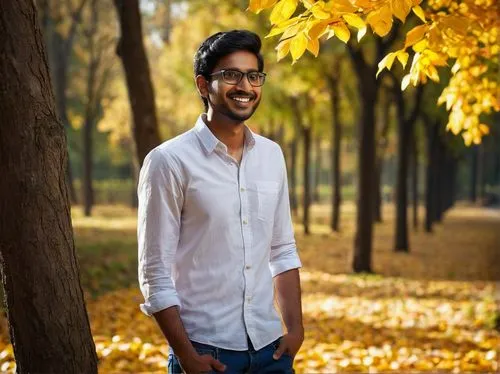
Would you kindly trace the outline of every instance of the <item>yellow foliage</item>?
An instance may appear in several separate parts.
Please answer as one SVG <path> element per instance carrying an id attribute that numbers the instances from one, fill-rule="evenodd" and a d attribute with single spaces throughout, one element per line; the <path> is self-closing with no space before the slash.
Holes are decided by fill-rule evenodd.
<path id="1" fill-rule="evenodd" d="M 350 26 L 358 29 L 357 36 L 358 42 L 366 34 L 366 24 L 379 36 L 386 36 L 392 27 L 394 17 L 405 23 L 410 10 L 424 23 L 408 31 L 403 49 L 390 53 L 378 63 L 377 76 L 385 68 L 391 69 L 396 56 L 405 69 L 410 54 L 405 50 L 410 47 L 416 52 L 409 72 L 404 76 L 401 86 L 403 90 L 409 85 L 425 84 L 428 80 L 439 81 L 438 67 L 446 66 L 449 59 L 455 60 L 451 71 L 453 75 L 449 85 L 442 95 L 439 102 L 446 102 L 450 112 L 448 128 L 458 135 L 462 130 L 466 144 L 480 141 L 485 133 L 478 128 L 478 117 L 482 114 L 500 110 L 499 100 L 500 94 L 498 87 L 484 87 L 479 91 L 469 89 L 480 87 L 482 79 L 500 68 L 499 56 L 500 50 L 500 3 L 495 0 L 431 0 L 425 4 L 425 10 L 421 6 L 421 0 L 356 0 L 326 1 L 300 0 L 305 9 L 297 16 L 301 21 L 301 25 L 281 26 L 273 29 L 270 35 L 286 34 L 291 31 L 286 37 L 295 37 L 301 30 L 305 29 L 310 40 L 315 40 L 327 34 L 326 39 L 336 36 L 346 44 L 350 38 L 350 32 L 343 20 Z M 296 38 L 293 59 L 294 63 L 302 56 L 305 44 L 301 36 Z M 271 15 L 282 14 L 286 1 L 280 0 L 280 9 L 276 6 Z M 464 87 L 468 87 L 469 92 L 460 94 L 462 105 L 457 105 L 456 92 L 461 92 Z M 257 11 L 273 6 L 268 2 L 261 1 Z M 298 3 L 290 1 L 287 6 L 295 12 Z M 469 105 L 472 109 L 459 115 L 458 111 L 466 110 Z M 290 9 L 280 19 L 287 17 Z M 311 41 L 311 46 L 316 46 L 316 41 Z M 282 58 L 284 49 L 279 49 Z"/>

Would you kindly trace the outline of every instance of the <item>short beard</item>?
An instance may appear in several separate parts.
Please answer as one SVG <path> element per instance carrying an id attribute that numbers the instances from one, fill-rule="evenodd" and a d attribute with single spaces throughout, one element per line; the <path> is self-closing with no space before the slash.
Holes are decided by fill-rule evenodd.
<path id="1" fill-rule="evenodd" d="M 213 110 L 225 116 L 230 119 L 230 120 L 235 122 L 235 124 L 238 124 L 247 120 L 252 117 L 252 116 L 260 104 L 260 97 L 259 100 L 255 102 L 255 103 L 250 113 L 246 115 L 239 115 L 236 113 L 232 111 L 228 107 L 224 105 L 220 106 L 215 106 L 209 101 L 212 106 Z"/>

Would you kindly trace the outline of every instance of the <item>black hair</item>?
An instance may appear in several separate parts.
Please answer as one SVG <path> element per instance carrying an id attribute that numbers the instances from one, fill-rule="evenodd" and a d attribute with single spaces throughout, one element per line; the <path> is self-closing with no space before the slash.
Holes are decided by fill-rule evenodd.
<path id="1" fill-rule="evenodd" d="M 261 46 L 261 38 L 256 34 L 247 30 L 234 30 L 225 32 L 219 32 L 206 39 L 199 47 L 194 57 L 194 76 L 202 75 L 209 81 L 210 75 L 220 59 L 232 53 L 240 51 L 247 51 L 252 53 L 257 57 L 258 63 L 258 69 L 261 73 L 264 68 L 264 62 L 263 57 L 260 52 Z M 206 111 L 208 110 L 208 100 L 202 96 L 203 103 Z"/>

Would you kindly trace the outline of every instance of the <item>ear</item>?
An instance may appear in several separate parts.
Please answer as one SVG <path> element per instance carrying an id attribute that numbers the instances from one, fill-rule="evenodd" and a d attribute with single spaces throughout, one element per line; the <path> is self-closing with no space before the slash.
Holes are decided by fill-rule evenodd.
<path id="1" fill-rule="evenodd" d="M 205 77 L 201 75 L 197 75 L 199 76 L 196 76 L 195 81 L 197 87 L 198 93 L 199 91 L 200 96 L 204 97 L 208 97 L 209 91 L 208 84 L 209 86 L 209 84 Z"/>

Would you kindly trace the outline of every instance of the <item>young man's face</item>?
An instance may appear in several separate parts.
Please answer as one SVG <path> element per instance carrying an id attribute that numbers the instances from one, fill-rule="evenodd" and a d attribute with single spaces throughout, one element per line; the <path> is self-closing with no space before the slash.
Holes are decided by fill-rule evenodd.
<path id="1" fill-rule="evenodd" d="M 261 87 L 256 87 L 251 85 L 246 74 L 236 85 L 227 84 L 220 73 L 211 77 L 212 79 L 208 81 L 208 96 L 209 106 L 216 116 L 221 116 L 238 123 L 242 122 L 251 117 L 259 105 L 261 97 Z M 246 51 L 238 51 L 226 56 L 219 60 L 212 73 L 216 73 L 222 70 L 236 70 L 245 73 L 254 72 L 258 72 L 258 62 L 257 58 L 253 53 Z"/>

